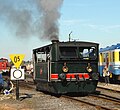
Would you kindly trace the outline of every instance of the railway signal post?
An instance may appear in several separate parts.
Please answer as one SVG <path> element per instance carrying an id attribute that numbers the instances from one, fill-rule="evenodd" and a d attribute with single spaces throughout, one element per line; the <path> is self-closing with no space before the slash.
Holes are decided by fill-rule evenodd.
<path id="1" fill-rule="evenodd" d="M 20 66 L 24 57 L 24 55 L 22 54 L 12 54 L 11 53 L 10 58 L 16 68 L 11 69 L 11 76 L 10 74 L 11 80 L 16 80 L 16 100 L 19 100 L 19 80 L 24 80 L 24 69 L 21 69 Z"/>

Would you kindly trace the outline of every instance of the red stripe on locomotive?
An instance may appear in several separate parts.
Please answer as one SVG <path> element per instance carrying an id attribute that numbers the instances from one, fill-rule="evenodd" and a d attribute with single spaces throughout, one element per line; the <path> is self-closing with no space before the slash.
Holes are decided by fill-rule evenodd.
<path id="1" fill-rule="evenodd" d="M 80 76 L 78 77 L 81 78 L 89 79 L 89 74 L 87 73 L 79 73 L 75 74 L 77 73 L 68 74 L 70 73 L 66 74 L 66 79 L 68 79 L 72 78 L 72 79 L 76 78 L 76 75 Z M 58 79 L 58 74 L 51 74 L 51 79 Z"/>
<path id="2" fill-rule="evenodd" d="M 58 79 L 58 74 L 51 74 L 51 79 Z"/>

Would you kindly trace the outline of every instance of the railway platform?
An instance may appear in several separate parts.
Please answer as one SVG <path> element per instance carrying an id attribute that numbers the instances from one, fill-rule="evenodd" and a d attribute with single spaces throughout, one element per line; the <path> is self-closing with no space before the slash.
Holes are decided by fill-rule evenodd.
<path id="1" fill-rule="evenodd" d="M 105 85 L 105 83 L 101 82 L 99 82 L 97 86 L 100 87 L 107 89 L 116 90 L 114 91 L 119 91 L 120 93 L 120 85 L 118 84 L 111 84 Z"/>

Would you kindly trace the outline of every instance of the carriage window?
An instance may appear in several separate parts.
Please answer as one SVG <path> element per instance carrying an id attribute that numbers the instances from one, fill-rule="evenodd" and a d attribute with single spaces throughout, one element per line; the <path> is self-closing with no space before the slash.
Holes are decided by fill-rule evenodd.
<path id="1" fill-rule="evenodd" d="M 100 54 L 100 62 L 103 62 L 103 58 L 102 60 L 103 57 L 103 54 L 101 52 Z"/>
<path id="2" fill-rule="evenodd" d="M 88 59 L 86 60 L 91 59 L 96 59 L 96 51 L 95 47 L 83 47 L 85 48 L 81 47 L 79 49 L 79 57 L 82 59 Z"/>
<path id="3" fill-rule="evenodd" d="M 115 60 L 115 54 L 114 56 L 115 53 L 113 51 L 113 63 Z"/>
<path id="4" fill-rule="evenodd" d="M 65 57 L 72 58 L 76 58 L 77 56 L 77 48 L 75 47 L 60 47 L 60 52 L 61 56 L 59 57 L 64 57 L 67 58 Z"/>
<path id="5" fill-rule="evenodd" d="M 107 54 L 103 53 L 103 62 L 105 62 L 106 55 Z"/>
<path id="6" fill-rule="evenodd" d="M 110 62 L 112 62 L 112 58 L 111 53 L 110 51 Z"/>
<path id="7" fill-rule="evenodd" d="M 8 62 L 8 60 L 2 59 L 0 59 L 0 62 Z"/>
<path id="8" fill-rule="evenodd" d="M 46 54 L 44 52 L 40 52 L 36 54 L 37 56 L 37 62 L 46 62 Z"/>
<path id="9" fill-rule="evenodd" d="M 119 53 L 119 62 L 120 60 L 120 51 Z"/>

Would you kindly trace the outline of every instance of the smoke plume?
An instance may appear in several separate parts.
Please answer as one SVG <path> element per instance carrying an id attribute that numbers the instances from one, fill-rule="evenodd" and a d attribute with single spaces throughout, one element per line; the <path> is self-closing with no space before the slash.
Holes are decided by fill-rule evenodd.
<path id="1" fill-rule="evenodd" d="M 41 37 L 46 38 L 51 40 L 55 39 L 58 39 L 59 31 L 58 21 L 60 17 L 60 12 L 59 10 L 63 2 L 63 0 L 36 0 L 38 10 L 40 10 L 42 15 L 41 16 L 41 26 L 40 30 L 41 28 L 41 33 L 43 33 L 43 36 Z"/>
<path id="2" fill-rule="evenodd" d="M 60 9 L 63 2 L 63 0 L 21 0 L 21 2 L 18 0 L 16 0 L 18 3 L 22 3 L 21 7 L 17 7 L 17 5 L 13 5 L 9 3 L 7 3 L 7 0 L 4 0 L 4 2 L 2 1 L 0 1 L 0 17 L 1 15 L 5 19 L 7 26 L 10 26 L 10 29 L 15 29 L 16 36 L 18 36 L 24 38 L 32 36 L 37 36 L 40 38 L 49 40 L 58 39 L 59 33 L 59 26 L 58 21 L 60 17 Z M 34 18 L 35 7 L 38 15 L 39 14 L 36 18 L 35 16 Z M 32 10 L 33 8 L 34 10 Z"/>
<path id="3" fill-rule="evenodd" d="M 6 23 L 7 27 L 11 27 L 9 28 L 13 30 L 11 31 L 15 30 L 16 36 L 22 37 L 22 38 L 27 36 L 31 36 L 32 30 L 31 26 L 32 18 L 30 11 L 31 10 L 25 9 L 20 10 L 14 7 L 13 5 L 7 4 L 4 2 L 0 2 L 0 14 L 4 19 L 5 17 L 4 21 L 6 21 Z M 4 1 L 8 2 L 6 0 Z"/>

